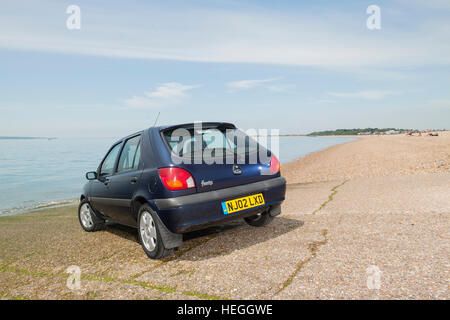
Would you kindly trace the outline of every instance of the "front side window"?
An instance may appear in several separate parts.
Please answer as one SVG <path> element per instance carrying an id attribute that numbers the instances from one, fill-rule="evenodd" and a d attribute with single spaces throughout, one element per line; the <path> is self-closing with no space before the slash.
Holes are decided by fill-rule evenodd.
<path id="1" fill-rule="evenodd" d="M 119 143 L 112 148 L 104 160 L 101 166 L 100 172 L 100 176 L 105 176 L 113 174 L 114 170 L 115 163 L 122 144 L 120 143 Z"/>
<path id="2" fill-rule="evenodd" d="M 119 162 L 117 171 L 120 172 L 137 169 L 139 165 L 140 157 L 140 136 L 136 136 L 126 141 L 123 149 L 119 159 Z"/>

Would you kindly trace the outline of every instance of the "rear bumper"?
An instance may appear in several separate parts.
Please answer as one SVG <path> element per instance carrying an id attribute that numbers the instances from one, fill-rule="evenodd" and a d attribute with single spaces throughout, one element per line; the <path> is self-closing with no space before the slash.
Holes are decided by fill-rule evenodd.
<path id="1" fill-rule="evenodd" d="M 286 185 L 286 180 L 282 177 L 275 178 L 249 184 L 219 190 L 172 198 L 154 200 L 158 209 L 158 213 L 162 221 L 171 232 L 180 233 L 201 229 L 207 226 L 215 224 L 220 224 L 233 219 L 247 217 L 266 210 L 270 210 L 274 215 L 279 214 L 279 206 L 285 197 Z M 255 193 L 263 193 L 265 201 L 265 205 L 226 215 L 222 212 L 221 202 L 244 196 L 250 195 Z"/>

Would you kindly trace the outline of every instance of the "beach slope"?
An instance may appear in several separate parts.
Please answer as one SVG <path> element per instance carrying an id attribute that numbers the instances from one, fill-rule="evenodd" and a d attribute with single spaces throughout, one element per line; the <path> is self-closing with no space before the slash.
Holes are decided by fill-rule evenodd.
<path id="1" fill-rule="evenodd" d="M 109 224 L 104 232 L 84 233 L 79 226 L 74 205 L 15 216 L 0 218 L 0 297 L 4 299 L 307 299 L 449 299 L 450 217 L 450 135 L 444 131 L 437 137 L 419 137 L 393 136 L 365 137 L 315 153 L 283 166 L 282 171 L 289 184 L 283 212 L 271 225 L 261 228 L 253 228 L 240 221 L 227 225 L 185 235 L 185 242 L 173 256 L 160 261 L 149 260 L 140 247 L 135 229 Z M 74 289 L 67 286 L 70 266 L 78 266 L 81 273 L 80 288 Z"/>

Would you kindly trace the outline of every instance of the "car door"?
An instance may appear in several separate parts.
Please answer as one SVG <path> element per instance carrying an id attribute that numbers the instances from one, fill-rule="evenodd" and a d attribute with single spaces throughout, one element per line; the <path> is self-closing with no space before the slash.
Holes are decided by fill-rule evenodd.
<path id="1" fill-rule="evenodd" d="M 117 162 L 120 151 L 122 146 L 122 142 L 120 142 L 111 147 L 107 154 L 100 165 L 98 171 L 98 176 L 97 180 L 93 180 L 92 182 L 90 194 L 90 202 L 93 207 L 107 217 L 115 221 L 114 207 L 112 201 L 111 202 L 112 197 L 110 185 L 111 181 L 111 177 L 114 175 Z"/>
<path id="2" fill-rule="evenodd" d="M 141 159 L 141 135 L 137 135 L 126 140 L 120 154 L 115 174 L 111 176 L 109 186 L 112 199 L 111 204 L 112 205 L 111 212 L 113 212 L 116 221 L 125 224 L 134 226 L 136 222 L 130 210 L 133 196 L 139 185 L 142 172 Z"/>

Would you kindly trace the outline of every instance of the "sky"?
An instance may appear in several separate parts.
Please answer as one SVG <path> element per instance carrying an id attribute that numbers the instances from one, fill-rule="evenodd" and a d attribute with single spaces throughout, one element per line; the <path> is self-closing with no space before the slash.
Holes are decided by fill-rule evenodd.
<path id="1" fill-rule="evenodd" d="M 450 0 L 334 1 L 228 1 L 224 0 L 198 1 L 42 1 L 0 0 L 0 136 L 105 137 L 121 137 L 153 125 L 159 112 L 158 126 L 197 121 L 229 121 L 244 129 L 279 129 L 281 134 L 300 133 L 341 128 L 386 127 L 428 129 L 450 128 Z M 380 8 L 380 29 L 369 29 L 367 7 L 374 4 Z M 80 29 L 68 29 L 67 22 L 73 12 L 66 11 L 71 4 L 80 7 Z"/>

